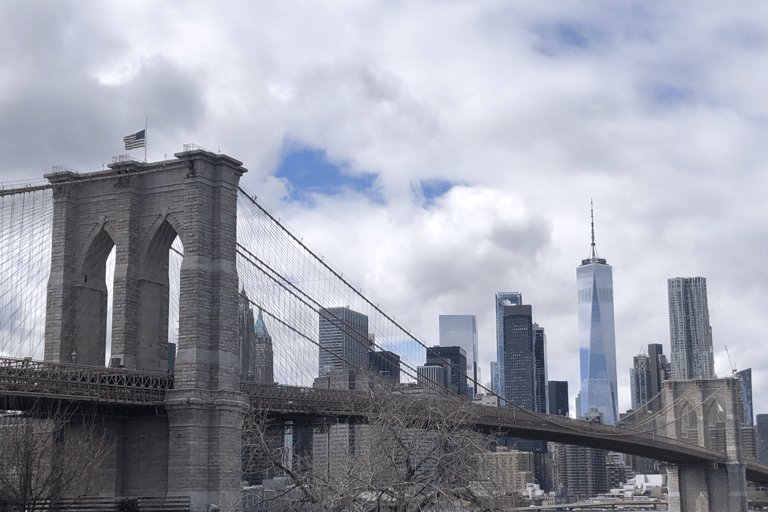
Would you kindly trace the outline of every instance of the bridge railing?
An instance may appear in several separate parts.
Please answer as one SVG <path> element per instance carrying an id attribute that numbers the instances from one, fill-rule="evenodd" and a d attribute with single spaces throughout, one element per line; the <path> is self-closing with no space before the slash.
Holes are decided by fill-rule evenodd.
<path id="1" fill-rule="evenodd" d="M 0 358 L 0 388 L 5 395 L 45 397 L 125 404 L 157 405 L 162 404 L 165 398 L 165 390 L 173 388 L 173 376 L 169 374 L 134 371 L 130 370 L 52 362 L 36 361 L 29 359 Z"/>

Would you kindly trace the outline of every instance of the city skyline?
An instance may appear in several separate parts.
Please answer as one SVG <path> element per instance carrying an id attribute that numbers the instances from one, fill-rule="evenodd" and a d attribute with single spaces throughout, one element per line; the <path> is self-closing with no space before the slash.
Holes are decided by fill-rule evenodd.
<path id="1" fill-rule="evenodd" d="M 151 5 L 105 1 L 94 4 L 14 2 L 0 7 L 0 22 L 8 39 L 3 127 L 4 162 L 0 174 L 4 186 L 32 183 L 55 164 L 83 172 L 99 170 L 124 151 L 123 136 L 148 127 L 147 160 L 160 162 L 190 142 L 240 159 L 249 170 L 241 183 L 316 250 L 428 345 L 438 343 L 438 314 L 457 312 L 476 314 L 483 381 L 490 381 L 489 362 L 496 359 L 493 293 L 519 289 L 536 309 L 536 320 L 547 328 L 550 378 L 569 381 L 572 397 L 578 388 L 577 312 L 573 301 L 573 261 L 582 255 L 587 200 L 593 196 L 600 213 L 600 250 L 615 267 L 617 359 L 620 410 L 630 408 L 629 368 L 640 347 L 659 342 L 670 355 L 666 279 L 675 276 L 707 276 L 716 374 L 729 374 L 726 344 L 736 365 L 752 365 L 754 396 L 768 395 L 768 354 L 750 338 L 768 328 L 768 278 L 762 268 L 767 255 L 764 203 L 768 101 L 761 64 L 768 53 L 768 28 L 762 4 L 749 1 L 736 11 L 724 5 L 654 4 L 626 8 L 583 2 L 553 5 L 493 3 L 418 3 L 311 6 L 284 3 L 258 7 L 236 2 L 223 7 L 204 3 Z M 130 33 L 109 28 L 130 24 Z M 142 147 L 129 153 L 143 160 Z"/>

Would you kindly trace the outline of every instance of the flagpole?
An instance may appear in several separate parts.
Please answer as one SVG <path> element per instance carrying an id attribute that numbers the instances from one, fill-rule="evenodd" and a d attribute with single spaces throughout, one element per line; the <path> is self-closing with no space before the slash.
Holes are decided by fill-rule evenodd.
<path id="1" fill-rule="evenodd" d="M 148 117 L 145 117 L 145 146 L 144 144 L 145 150 L 145 158 L 144 162 L 147 162 L 147 154 L 148 134 Z"/>

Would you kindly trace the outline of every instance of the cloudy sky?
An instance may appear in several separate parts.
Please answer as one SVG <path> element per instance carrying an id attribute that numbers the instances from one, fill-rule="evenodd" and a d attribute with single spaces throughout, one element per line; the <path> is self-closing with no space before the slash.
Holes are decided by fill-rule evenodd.
<path id="1" fill-rule="evenodd" d="M 589 204 L 594 199 L 598 253 L 613 266 L 620 409 L 630 405 L 628 370 L 634 355 L 650 342 L 669 346 L 666 279 L 675 276 L 706 276 L 718 375 L 730 374 L 725 344 L 737 369 L 753 367 L 755 413 L 768 413 L 768 276 L 765 269 L 768 258 L 768 173 L 768 3 L 747 0 L 735 6 L 713 1 L 624 3 L 570 0 L 544 3 L 488 1 L 330 2 L 100 2 L 2 2 L 0 6 L 0 178 L 5 186 L 36 181 L 55 164 L 85 172 L 100 169 L 123 150 L 122 137 L 143 128 L 149 117 L 149 161 L 161 160 L 191 143 L 241 159 L 249 170 L 243 183 L 319 252 L 428 343 L 437 343 L 438 314 L 477 314 L 483 379 L 489 380 L 489 362 L 495 358 L 494 292 L 519 290 L 548 334 L 549 379 L 568 380 L 572 397 L 578 388 L 576 266 L 590 254 Z"/>

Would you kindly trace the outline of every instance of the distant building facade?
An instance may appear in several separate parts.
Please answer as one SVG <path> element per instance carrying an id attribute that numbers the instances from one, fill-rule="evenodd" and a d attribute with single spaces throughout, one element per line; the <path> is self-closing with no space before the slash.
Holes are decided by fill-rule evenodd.
<path id="1" fill-rule="evenodd" d="M 390 351 L 371 351 L 369 354 L 369 367 L 372 372 L 384 378 L 388 379 L 392 384 L 400 384 L 400 356 Z"/>
<path id="2" fill-rule="evenodd" d="M 425 365 L 417 367 L 417 382 L 422 388 L 435 390 L 441 392 L 447 392 L 446 368 L 442 365 Z"/>
<path id="3" fill-rule="evenodd" d="M 480 378 L 477 365 L 478 363 L 478 341 L 476 315 L 439 315 L 439 345 L 442 347 L 450 347 L 457 346 L 463 348 L 466 354 L 467 377 L 471 380 L 469 398 L 478 392 L 477 383 Z"/>
<path id="4" fill-rule="evenodd" d="M 368 317 L 347 307 L 321 308 L 319 314 L 319 375 L 323 376 L 335 370 L 355 370 L 368 367 L 371 342 L 368 333 Z"/>
<path id="5" fill-rule="evenodd" d="M 559 483 L 565 484 L 569 492 L 580 501 L 585 500 L 598 494 L 603 494 L 609 492 L 609 477 L 607 461 L 608 452 L 603 449 L 572 445 L 557 444 L 553 445 L 556 452 L 556 466 L 558 470 L 558 477 Z M 584 415 L 588 422 L 602 422 L 603 414 L 594 409 Z"/>
<path id="6" fill-rule="evenodd" d="M 498 396 L 502 396 L 501 384 L 500 365 L 499 361 L 493 361 L 490 363 L 491 375 L 491 391 Z"/>
<path id="7" fill-rule="evenodd" d="M 534 361 L 534 405 L 536 412 L 546 413 L 548 410 L 548 396 L 547 377 L 546 354 L 546 336 L 544 328 L 533 322 L 532 328 Z"/>
<path id="8" fill-rule="evenodd" d="M 668 296 L 671 351 L 672 380 L 684 380 L 696 378 L 715 378 L 712 336 L 708 310 L 706 277 L 695 277 L 689 278 L 677 277 L 668 279 Z"/>
<path id="9" fill-rule="evenodd" d="M 768 414 L 756 414 L 756 438 L 758 459 L 760 463 L 768 465 Z"/>
<path id="10" fill-rule="evenodd" d="M 594 221 L 592 221 L 592 239 L 590 256 L 583 260 L 577 271 L 579 341 L 580 339 L 581 414 L 596 409 L 603 413 L 606 424 L 612 424 L 618 420 L 618 404 L 613 292 L 612 269 L 605 259 L 598 257 L 595 244 L 594 231 Z"/>
<path id="11" fill-rule="evenodd" d="M 258 315 L 254 327 L 254 332 L 255 336 L 253 348 L 252 366 L 253 378 L 256 382 L 274 383 L 274 359 L 272 338 L 265 325 L 261 308 L 259 308 Z"/>
<path id="12" fill-rule="evenodd" d="M 240 380 L 249 380 L 249 373 L 252 377 L 254 368 L 253 361 L 255 346 L 254 317 L 250 301 L 244 289 L 239 293 L 238 310 L 238 348 L 240 364 Z"/>
<path id="13" fill-rule="evenodd" d="M 269 383 L 274 382 L 274 363 L 272 339 L 265 325 L 260 307 L 257 319 L 254 321 L 253 309 L 244 288 L 239 294 L 238 315 L 238 348 L 240 360 L 240 379 L 244 380 Z"/>
<path id="14" fill-rule="evenodd" d="M 490 490 L 497 492 L 515 492 L 520 493 L 525 491 L 527 484 L 534 482 L 534 460 L 533 453 L 508 449 L 504 447 L 498 447 L 497 451 L 482 453 L 480 472 L 481 481 L 493 484 Z"/>
<path id="15" fill-rule="evenodd" d="M 662 344 L 648 344 L 648 354 L 639 354 L 633 358 L 633 366 L 630 371 L 631 408 L 635 410 L 643 406 L 653 412 L 658 412 L 661 407 L 661 400 L 659 394 L 661 390 L 661 383 L 670 378 L 671 372 L 670 365 L 662 351 Z"/>
<path id="16" fill-rule="evenodd" d="M 753 410 L 752 391 L 752 375 L 751 368 L 750 368 L 736 372 L 735 376 L 741 380 L 742 388 L 742 400 L 744 415 L 744 419 L 742 423 L 742 427 L 750 427 L 754 426 L 753 420 L 754 416 Z"/>

